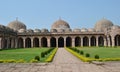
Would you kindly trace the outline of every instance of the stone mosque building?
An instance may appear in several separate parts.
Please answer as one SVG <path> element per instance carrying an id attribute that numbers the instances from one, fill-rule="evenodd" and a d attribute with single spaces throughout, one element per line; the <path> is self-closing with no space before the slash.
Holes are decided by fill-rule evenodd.
<path id="1" fill-rule="evenodd" d="M 116 46 L 120 46 L 120 26 L 115 25 L 110 21 L 106 19 L 102 19 L 95 24 L 94 28 L 89 29 L 85 28 L 80 29 L 78 28 L 72 30 L 70 27 L 69 23 L 61 19 L 60 19 L 56 21 L 52 24 L 50 31 L 47 29 L 37 29 L 31 30 L 33 29 L 27 29 L 27 26 L 23 23 L 17 20 L 10 22 L 7 26 L 1 25 L 0 26 L 0 49 L 15 48 L 24 48 L 41 47 L 79 47 L 90 46 L 88 47 L 95 46 L 112 46 L 112 47 Z"/>

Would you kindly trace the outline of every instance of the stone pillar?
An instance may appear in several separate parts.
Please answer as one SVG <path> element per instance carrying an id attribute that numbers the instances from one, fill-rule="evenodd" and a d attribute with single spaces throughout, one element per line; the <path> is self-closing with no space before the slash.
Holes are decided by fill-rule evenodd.
<path id="1" fill-rule="evenodd" d="M 81 37 L 81 47 L 83 47 L 83 37 Z"/>
<path id="2" fill-rule="evenodd" d="M 96 36 L 96 45 L 98 48 L 98 36 Z"/>
<path id="3" fill-rule="evenodd" d="M 11 40 L 11 48 L 14 48 L 14 43 L 15 45 L 14 39 L 13 37 Z"/>
<path id="4" fill-rule="evenodd" d="M 89 37 L 89 48 L 91 45 L 91 37 L 89 35 L 88 39 Z"/>
<path id="5" fill-rule="evenodd" d="M 110 46 L 110 39 L 108 35 L 107 36 L 107 46 Z"/>
<path id="6" fill-rule="evenodd" d="M 25 46 L 25 39 L 27 38 L 23 38 L 23 46 L 25 49 L 26 44 Z"/>
<path id="7" fill-rule="evenodd" d="M 8 37 L 7 39 L 7 50 L 9 47 L 10 43 L 10 39 Z"/>
<path id="8" fill-rule="evenodd" d="M 39 47 L 41 47 L 41 37 L 39 37 Z"/>
<path id="9" fill-rule="evenodd" d="M 50 38 L 47 38 L 47 46 L 50 47 Z"/>
<path id="10" fill-rule="evenodd" d="M 107 46 L 107 41 L 106 41 L 106 38 L 104 38 L 104 46 Z M 110 42 L 109 42 L 109 45 L 108 46 L 110 46 Z M 110 41 L 110 40 L 109 40 Z"/>
<path id="11" fill-rule="evenodd" d="M 18 48 L 18 41 L 16 37 L 15 36 L 15 41 L 14 39 L 15 44 L 15 48 Z"/>
<path id="12" fill-rule="evenodd" d="M 75 47 L 75 38 L 72 38 L 72 47 Z"/>
<path id="13" fill-rule="evenodd" d="M 2 49 L 2 38 L 0 38 L 0 49 Z"/>
<path id="14" fill-rule="evenodd" d="M 29 38 L 31 39 L 31 47 L 32 49 L 34 45 L 32 44 L 34 44 L 33 41 L 33 37 Z"/>
<path id="15" fill-rule="evenodd" d="M 64 37 L 64 47 L 66 47 L 66 37 Z"/>
<path id="16" fill-rule="evenodd" d="M 116 38 L 112 37 L 112 47 L 116 46 L 115 45 L 115 39 Z"/>
<path id="17" fill-rule="evenodd" d="M 56 37 L 56 46 L 58 49 L 58 37 Z"/>

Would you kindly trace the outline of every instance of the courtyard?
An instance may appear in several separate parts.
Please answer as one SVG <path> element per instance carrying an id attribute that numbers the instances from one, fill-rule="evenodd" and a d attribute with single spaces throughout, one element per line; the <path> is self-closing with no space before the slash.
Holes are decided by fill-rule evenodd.
<path id="1" fill-rule="evenodd" d="M 72 55 L 72 54 L 65 50 L 65 48 L 58 48 L 58 49 L 57 53 L 56 53 L 54 58 L 52 62 L 50 63 L 0 63 L 0 72 L 120 72 L 120 62 L 118 61 L 112 61 L 104 62 L 104 65 L 98 65 L 86 62 L 83 62 L 76 57 Z"/>

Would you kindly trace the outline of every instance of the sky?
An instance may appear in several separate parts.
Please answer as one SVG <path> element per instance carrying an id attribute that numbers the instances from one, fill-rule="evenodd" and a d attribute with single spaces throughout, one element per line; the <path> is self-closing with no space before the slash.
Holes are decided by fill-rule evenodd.
<path id="1" fill-rule="evenodd" d="M 46 28 L 49 30 L 51 29 L 51 25 L 60 18 L 70 24 L 71 29 L 78 28 L 92 28 L 95 26 L 96 22 L 104 18 L 109 20 L 113 22 L 116 25 L 120 25 L 120 0 L 0 0 L 0 24 L 7 26 L 10 22 L 16 20 L 17 17 L 18 19 L 18 20 L 22 22 L 26 25 L 28 29 L 33 29 L 33 30 L 37 28 L 37 29 L 41 29 Z"/>

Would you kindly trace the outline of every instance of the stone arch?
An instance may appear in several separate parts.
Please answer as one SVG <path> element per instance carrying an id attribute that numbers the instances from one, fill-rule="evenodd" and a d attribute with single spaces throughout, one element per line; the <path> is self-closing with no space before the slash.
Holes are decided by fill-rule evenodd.
<path id="1" fill-rule="evenodd" d="M 89 46 L 89 41 L 88 37 L 85 36 L 83 39 L 83 46 Z"/>
<path id="2" fill-rule="evenodd" d="M 59 37 L 58 40 L 58 47 L 64 47 L 64 38 L 63 37 Z"/>
<path id="3" fill-rule="evenodd" d="M 42 38 L 41 39 L 41 46 L 43 47 L 47 47 L 47 39 L 48 38 L 44 37 Z"/>
<path id="4" fill-rule="evenodd" d="M 98 46 L 104 46 L 104 39 L 101 35 L 98 39 Z"/>
<path id="5" fill-rule="evenodd" d="M 72 45 L 72 38 L 71 37 L 67 37 L 66 40 L 66 47 L 71 47 Z"/>
<path id="6" fill-rule="evenodd" d="M 31 48 L 31 39 L 30 38 L 26 38 L 25 41 L 25 47 L 27 48 Z"/>
<path id="7" fill-rule="evenodd" d="M 79 37 L 75 37 L 75 47 L 81 46 L 81 38 Z"/>
<path id="8" fill-rule="evenodd" d="M 116 35 L 115 38 L 115 46 L 120 46 L 120 35 Z"/>
<path id="9" fill-rule="evenodd" d="M 23 48 L 23 38 L 18 38 L 18 48 Z"/>
<path id="10" fill-rule="evenodd" d="M 56 47 L 56 38 L 55 37 L 51 37 L 50 42 L 50 46 L 52 47 Z"/>
<path id="11" fill-rule="evenodd" d="M 96 46 L 96 39 L 93 35 L 90 40 L 91 40 L 91 46 Z"/>
<path id="12" fill-rule="evenodd" d="M 33 47 L 39 47 L 39 38 L 36 38 L 36 36 L 33 40 Z"/>
<path id="13" fill-rule="evenodd" d="M 7 39 L 3 38 L 2 37 L 2 41 L 1 44 L 3 49 L 6 49 L 7 47 Z"/>

